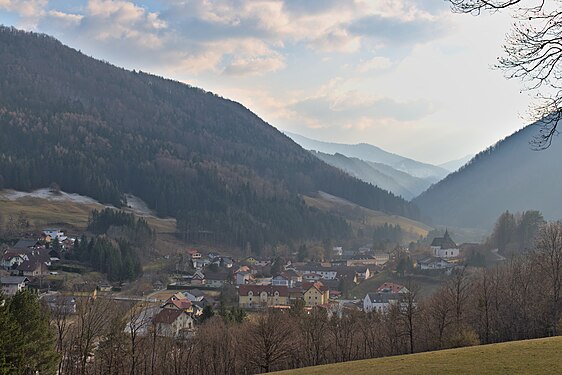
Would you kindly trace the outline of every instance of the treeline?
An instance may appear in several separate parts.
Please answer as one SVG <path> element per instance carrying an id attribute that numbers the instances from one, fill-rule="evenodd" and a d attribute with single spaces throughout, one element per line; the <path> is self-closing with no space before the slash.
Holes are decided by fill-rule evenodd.
<path id="1" fill-rule="evenodd" d="M 60 357 L 55 349 L 55 336 L 49 321 L 49 314 L 44 310 L 36 296 L 28 291 L 21 291 L 11 298 L 5 299 L 0 291 L 0 374 L 7 375 L 42 374 L 54 374 Z"/>
<path id="2" fill-rule="evenodd" d="M 79 261 L 88 265 L 97 271 L 107 275 L 108 280 L 113 281 L 131 281 L 136 279 L 142 275 L 142 268 L 141 261 L 138 250 L 133 247 L 129 242 L 123 239 L 114 240 L 104 235 L 88 239 L 84 236 L 75 244 L 71 257 Z"/>
<path id="3" fill-rule="evenodd" d="M 156 236 L 156 233 L 144 218 L 137 218 L 132 213 L 128 213 L 123 211 L 107 208 L 100 211 L 93 209 L 90 214 L 88 221 L 87 229 L 96 235 L 107 234 L 115 238 L 121 238 L 126 240 L 135 246 L 145 248 L 153 244 Z"/>
<path id="4" fill-rule="evenodd" d="M 473 345 L 545 337 L 559 334 L 561 328 L 562 290 L 562 224 L 550 223 L 543 227 L 533 251 L 513 258 L 500 266 L 488 269 L 458 269 L 433 296 L 425 300 L 419 299 L 416 286 L 410 283 L 401 305 L 393 305 L 387 313 L 348 311 L 337 308 L 330 311 L 317 307 L 307 314 L 300 302 L 289 312 L 271 310 L 245 318 L 243 314 L 235 318 L 230 315 L 212 317 L 212 312 L 207 311 L 205 324 L 199 325 L 195 337 L 177 340 L 154 336 L 150 323 L 144 323 L 149 335 L 139 335 L 143 314 L 142 307 L 127 308 L 125 316 L 109 312 L 108 301 L 99 299 L 79 313 L 80 318 L 72 328 L 79 333 L 88 322 L 97 322 L 99 328 L 94 332 L 100 343 L 91 362 L 81 360 L 80 353 L 74 348 L 89 348 L 80 334 L 72 334 L 73 340 L 63 340 L 63 374 L 103 373 L 108 374 L 143 374 L 164 375 L 181 373 L 216 374 L 264 373 L 270 371 Z"/>
<path id="5" fill-rule="evenodd" d="M 403 238 L 403 233 L 402 229 L 399 224 L 394 225 L 386 223 L 384 225 L 378 226 L 374 228 L 373 233 L 373 238 L 374 246 L 380 248 L 384 248 L 388 244 L 400 244 Z"/>
<path id="6" fill-rule="evenodd" d="M 508 211 L 504 212 L 497 220 L 492 233 L 486 242 L 486 245 L 491 248 L 497 248 L 501 254 L 508 255 L 517 254 L 529 250 L 533 247 L 535 239 L 541 226 L 544 225 L 545 221 L 542 214 L 538 211 L 531 210 L 520 213 L 511 213 Z"/>
<path id="7" fill-rule="evenodd" d="M 319 160 L 239 104 L 189 86 L 140 72 L 130 72 L 87 57 L 46 36 L 0 27 L 0 125 L 0 186 L 23 190 L 45 187 L 54 182 L 64 191 L 80 193 L 119 207 L 125 203 L 123 193 L 130 193 L 140 197 L 161 216 L 172 216 L 181 220 L 179 231 L 182 235 L 203 231 L 219 234 L 214 240 L 234 245 L 276 241 L 280 238 L 296 240 L 304 239 L 345 238 L 351 232 L 344 221 L 324 212 L 316 212 L 303 205 L 299 195 L 321 190 L 373 209 L 414 218 L 419 217 L 417 207 L 385 191 L 351 177 Z"/>

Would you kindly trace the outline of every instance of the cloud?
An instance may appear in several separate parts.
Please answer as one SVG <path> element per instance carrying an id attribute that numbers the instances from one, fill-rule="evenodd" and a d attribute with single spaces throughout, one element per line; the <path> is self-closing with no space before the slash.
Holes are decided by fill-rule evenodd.
<path id="1" fill-rule="evenodd" d="M 360 73 L 365 73 L 374 70 L 384 70 L 389 68 L 392 66 L 392 62 L 389 58 L 381 56 L 377 56 L 368 60 L 362 61 L 357 65 L 357 71 Z"/>
<path id="2" fill-rule="evenodd" d="M 290 109 L 295 112 L 308 123 L 323 124 L 330 127 L 341 128 L 353 128 L 363 130 L 373 127 L 383 120 L 389 120 L 406 123 L 420 120 L 434 112 L 435 106 L 430 102 L 422 99 L 406 101 L 401 101 L 388 97 L 371 95 L 357 90 L 340 89 L 347 84 L 341 79 L 334 79 L 319 89 L 317 95 L 308 97 L 291 104 Z"/>
<path id="3" fill-rule="evenodd" d="M 380 41 L 386 45 L 406 44 L 413 45 L 440 37 L 444 32 L 445 26 L 439 22 L 432 20 L 420 19 L 407 20 L 385 17 L 378 15 L 369 15 L 355 20 L 349 24 L 348 29 L 350 33 L 367 38 L 371 38 Z"/>
<path id="4" fill-rule="evenodd" d="M 45 9 L 48 3 L 48 0 L 0 0 L 0 10 L 16 13 L 20 16 L 20 24 L 17 26 L 27 29 L 35 29 L 40 19 L 45 13 Z"/>

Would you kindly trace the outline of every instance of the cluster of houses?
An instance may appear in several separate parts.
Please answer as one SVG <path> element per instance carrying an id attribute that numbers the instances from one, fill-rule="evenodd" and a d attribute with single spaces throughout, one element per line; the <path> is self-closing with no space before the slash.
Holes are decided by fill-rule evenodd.
<path id="1" fill-rule="evenodd" d="M 443 237 L 435 237 L 430 245 L 431 253 L 430 255 L 424 254 L 414 257 L 416 267 L 423 271 L 425 270 L 434 271 L 444 271 L 449 273 L 454 269 L 460 266 L 462 260 L 460 257 L 460 252 L 459 248 L 449 235 L 448 230 L 446 230 Z"/>
<path id="2" fill-rule="evenodd" d="M 61 230 L 48 228 L 44 230 L 42 234 L 32 239 L 21 239 L 14 245 L 5 249 L 0 252 L 0 281 L 3 293 L 9 296 L 26 287 L 29 282 L 33 282 L 37 279 L 50 273 L 48 267 L 60 260 L 61 252 L 73 246 L 74 239 L 67 238 Z M 57 248 L 50 246 L 55 240 L 58 242 Z"/>

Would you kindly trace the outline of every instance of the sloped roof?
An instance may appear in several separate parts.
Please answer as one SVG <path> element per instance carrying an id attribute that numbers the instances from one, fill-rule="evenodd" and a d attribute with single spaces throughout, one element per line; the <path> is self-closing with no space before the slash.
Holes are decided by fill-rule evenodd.
<path id="1" fill-rule="evenodd" d="M 36 240 L 21 239 L 12 247 L 15 249 L 26 249 L 35 246 L 39 242 Z"/>
<path id="2" fill-rule="evenodd" d="M 302 288 L 305 292 L 306 291 L 314 287 L 315 288 L 319 291 L 322 292 L 329 290 L 327 286 L 325 286 L 322 282 L 316 281 L 317 282 L 310 283 L 306 283 L 306 282 L 302 284 Z"/>
<path id="3" fill-rule="evenodd" d="M 179 317 L 183 314 L 186 313 L 182 310 L 170 309 L 162 309 L 160 312 L 153 317 L 153 322 L 159 324 L 171 324 Z"/>
<path id="4" fill-rule="evenodd" d="M 397 293 L 368 293 L 367 296 L 369 299 L 371 303 L 388 303 L 392 301 L 398 301 L 404 298 L 405 297 L 401 294 Z"/>
<path id="5" fill-rule="evenodd" d="M 431 246 L 439 247 L 442 249 L 453 249 L 457 248 L 457 246 L 448 233 L 447 229 L 443 237 L 435 237 L 432 242 Z"/>
<path id="6" fill-rule="evenodd" d="M 4 277 L 0 277 L 0 284 L 7 285 L 12 285 L 19 284 L 24 282 L 29 281 L 27 277 L 19 276 L 8 276 Z"/>
<path id="7" fill-rule="evenodd" d="M 388 293 L 399 293 L 401 290 L 406 289 L 405 286 L 398 284 L 388 282 L 384 282 L 377 290 L 377 292 Z"/>
<path id="8" fill-rule="evenodd" d="M 184 310 L 190 309 L 192 307 L 192 303 L 190 300 L 186 299 L 175 299 L 177 300 L 172 300 L 165 303 L 164 307 L 168 306 L 169 307 L 175 306 L 177 309 Z"/>

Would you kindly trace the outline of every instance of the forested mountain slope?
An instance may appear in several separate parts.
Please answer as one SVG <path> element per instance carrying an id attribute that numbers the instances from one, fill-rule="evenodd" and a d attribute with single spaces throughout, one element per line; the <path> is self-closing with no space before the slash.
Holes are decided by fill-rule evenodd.
<path id="1" fill-rule="evenodd" d="M 343 219 L 307 207 L 299 195 L 322 190 L 369 208 L 414 218 L 419 216 L 417 208 L 404 200 L 352 177 L 322 162 L 240 104 L 187 85 L 140 72 L 128 71 L 86 56 L 46 35 L 22 32 L 11 28 L 0 28 L 0 186 L 23 190 L 46 187 L 55 181 L 63 191 L 80 193 L 117 206 L 123 203 L 124 193 L 131 193 L 141 198 L 160 215 L 177 217 L 180 231 L 186 235 L 204 232 L 217 241 L 243 246 L 250 241 L 255 249 L 265 242 L 306 238 L 319 238 L 349 235 L 350 229 Z"/>
<path id="2" fill-rule="evenodd" d="M 562 138 L 555 137 L 550 148 L 540 151 L 535 151 L 529 143 L 538 132 L 538 127 L 534 124 L 522 129 L 475 156 L 468 164 L 431 187 L 414 201 L 426 215 L 432 218 L 434 224 L 463 227 L 480 228 L 490 228 L 498 216 L 506 210 L 515 211 L 540 210 L 547 219 L 562 219 L 562 176 L 560 164 L 562 157 Z"/>

